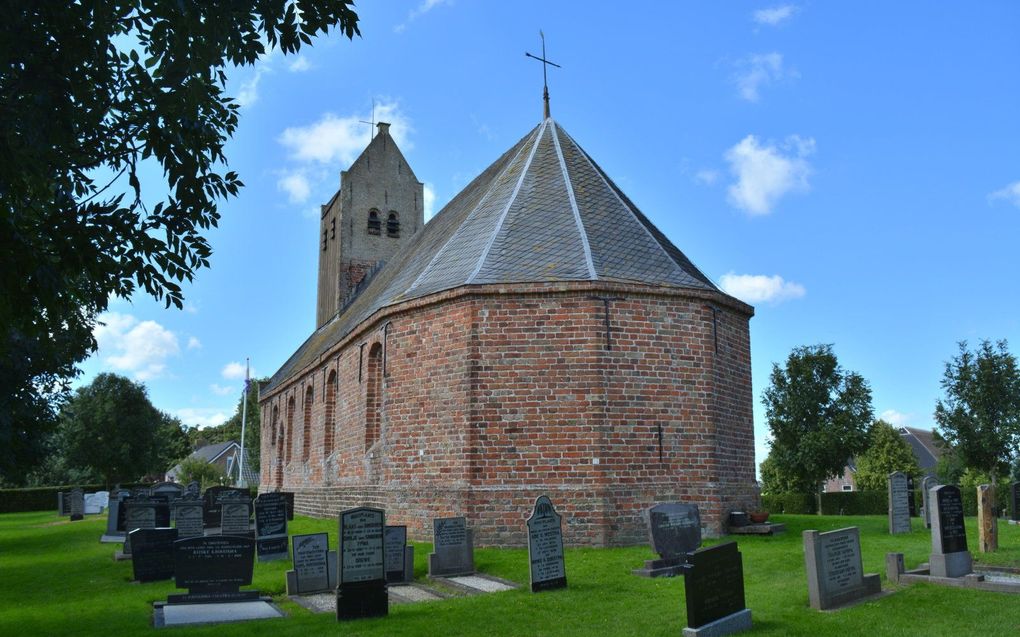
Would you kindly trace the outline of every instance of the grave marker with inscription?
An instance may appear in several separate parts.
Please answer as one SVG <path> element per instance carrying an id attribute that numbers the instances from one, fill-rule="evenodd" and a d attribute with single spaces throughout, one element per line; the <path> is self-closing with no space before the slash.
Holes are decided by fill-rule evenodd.
<path id="1" fill-rule="evenodd" d="M 803 540 L 810 605 L 817 610 L 825 610 L 841 606 L 871 595 L 881 592 L 880 575 L 863 573 L 859 531 L 857 526 L 823 533 L 814 530 L 803 531 Z"/>
<path id="2" fill-rule="evenodd" d="M 174 503 L 175 513 L 175 525 L 180 539 L 195 537 L 199 537 L 204 535 L 203 513 L 203 504 L 201 500 L 183 499 L 179 499 Z"/>
<path id="3" fill-rule="evenodd" d="M 994 503 L 996 499 L 995 486 L 988 484 L 984 484 L 977 487 L 978 547 L 978 552 L 995 552 L 998 548 L 998 522 L 995 512 Z"/>
<path id="4" fill-rule="evenodd" d="M 145 582 L 173 579 L 174 575 L 173 545 L 178 538 L 178 530 L 174 528 L 163 528 L 143 529 L 139 528 L 130 532 L 130 541 L 132 549 L 132 562 L 134 581 Z"/>
<path id="5" fill-rule="evenodd" d="M 220 534 L 225 535 L 250 536 L 250 520 L 251 514 L 250 505 L 248 501 L 225 500 L 220 503 L 221 511 Z"/>
<path id="6" fill-rule="evenodd" d="M 284 497 L 276 493 L 266 493 L 258 496 L 254 501 L 256 534 L 256 547 L 258 561 L 263 562 L 288 558 L 288 544 L 286 502 Z"/>
<path id="7" fill-rule="evenodd" d="M 909 497 L 908 480 L 906 474 L 897 471 L 888 475 L 888 511 L 889 533 L 894 534 L 909 533 L 911 529 L 909 507 Z"/>
<path id="8" fill-rule="evenodd" d="M 293 570 L 287 571 L 287 595 L 302 595 L 335 590 L 337 585 L 336 561 L 336 553 L 328 550 L 328 535 L 324 533 L 292 535 Z"/>
<path id="9" fill-rule="evenodd" d="M 567 587 L 564 560 L 561 515 L 556 512 L 549 498 L 543 495 L 536 500 L 532 514 L 527 520 L 528 536 L 529 572 L 532 592 Z"/>
<path id="10" fill-rule="evenodd" d="M 85 507 L 83 490 L 79 488 L 74 488 L 70 493 L 70 521 L 76 521 L 84 519 L 84 513 Z"/>
<path id="11" fill-rule="evenodd" d="M 471 530 L 466 527 L 466 519 L 462 517 L 433 519 L 434 541 L 434 552 L 429 555 L 429 577 L 440 577 L 466 575 L 472 575 L 475 571 L 473 557 L 473 540 Z"/>
<path id="12" fill-rule="evenodd" d="M 168 604 L 236 602 L 259 599 L 259 591 L 239 591 L 240 586 L 251 585 L 254 565 L 254 539 L 235 536 L 203 536 L 179 540 L 174 543 L 174 563 L 176 588 L 188 588 L 188 594 L 169 595 Z"/>
<path id="13" fill-rule="evenodd" d="M 656 505 L 648 509 L 647 518 L 650 541 L 653 549 L 661 558 L 654 560 L 647 560 L 643 568 L 633 570 L 634 574 L 646 577 L 671 577 L 681 574 L 686 554 L 699 548 L 702 540 L 699 508 L 694 504 L 666 503 Z"/>
<path id="14" fill-rule="evenodd" d="M 340 548 L 339 553 L 340 558 L 339 581 L 336 597 L 337 621 L 369 617 L 384 616 L 388 614 L 388 597 L 385 570 L 385 557 L 384 539 L 385 515 L 382 510 L 366 507 L 359 507 L 341 512 L 339 527 Z"/>
<path id="15" fill-rule="evenodd" d="M 407 546 L 407 526 L 385 526 L 385 540 L 386 580 L 388 584 L 399 584 L 413 581 L 414 546 Z"/>
<path id="16" fill-rule="evenodd" d="M 136 496 L 124 503 L 125 509 L 125 518 L 124 527 L 126 535 L 122 554 L 129 557 L 132 553 L 132 548 L 130 542 L 130 532 L 136 529 L 144 529 L 165 528 L 170 526 L 169 506 L 163 501 L 149 499 L 147 496 Z"/>
<path id="17" fill-rule="evenodd" d="M 932 551 L 929 561 L 931 575 L 937 577 L 961 577 L 972 572 L 972 559 L 967 547 L 963 505 L 959 488 L 952 485 L 943 485 L 931 489 L 930 500 L 932 507 Z"/>
<path id="18" fill-rule="evenodd" d="M 725 635 L 751 628 L 751 611 L 745 607 L 744 586 L 741 555 L 736 542 L 727 542 L 688 553 L 683 568 L 688 627 L 683 630 L 684 636 L 693 637 L 700 634 Z"/>

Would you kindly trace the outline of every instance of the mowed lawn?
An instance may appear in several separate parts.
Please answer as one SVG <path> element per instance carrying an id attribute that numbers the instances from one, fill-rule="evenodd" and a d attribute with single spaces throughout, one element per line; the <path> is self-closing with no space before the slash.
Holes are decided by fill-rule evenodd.
<path id="1" fill-rule="evenodd" d="M 787 533 L 776 537 L 738 537 L 743 557 L 748 606 L 752 609 L 756 635 L 1016 635 L 1020 630 L 1020 596 L 925 585 L 890 587 L 883 573 L 887 551 L 905 552 L 908 569 L 927 559 L 931 538 L 916 518 L 910 535 L 888 536 L 885 517 L 774 516 L 789 527 Z M 313 614 L 283 597 L 286 562 L 256 564 L 253 587 L 273 596 L 289 617 L 268 621 L 161 629 L 169 634 L 194 635 L 479 635 L 678 636 L 685 624 L 683 578 L 649 580 L 631 575 L 631 570 L 653 556 L 647 546 L 618 549 L 568 549 L 566 559 L 569 589 L 532 595 L 527 589 L 527 550 L 476 549 L 477 570 L 522 583 L 517 591 L 392 607 L 388 618 L 339 623 L 330 614 Z M 131 582 L 131 562 L 114 562 L 115 545 L 98 543 L 106 522 L 102 516 L 72 523 L 49 512 L 0 515 L 0 635 L 136 635 L 153 633 L 151 604 L 175 591 L 171 582 L 140 584 Z M 861 526 L 865 571 L 882 573 L 883 585 L 893 595 L 835 612 L 817 612 L 808 607 L 801 539 L 802 529 L 829 530 L 854 525 Z M 1020 529 L 1000 523 L 1000 551 L 992 556 L 976 555 L 980 563 L 1020 566 Z M 291 534 L 328 531 L 332 548 L 336 548 L 336 522 L 299 517 L 291 523 Z M 424 580 L 429 544 L 416 544 L 416 577 Z M 974 519 L 967 520 L 971 548 L 977 543 Z"/>

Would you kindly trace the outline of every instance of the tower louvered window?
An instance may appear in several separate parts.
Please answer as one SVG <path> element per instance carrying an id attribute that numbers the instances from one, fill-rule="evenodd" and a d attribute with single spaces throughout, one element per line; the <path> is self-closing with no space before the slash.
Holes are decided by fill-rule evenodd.
<path id="1" fill-rule="evenodd" d="M 381 222 L 378 211 L 374 209 L 369 211 L 367 229 L 368 234 L 379 235 L 381 231 Z"/>
<path id="2" fill-rule="evenodd" d="M 394 211 L 390 211 L 387 220 L 387 236 L 392 237 L 400 237 L 400 223 L 398 214 Z"/>

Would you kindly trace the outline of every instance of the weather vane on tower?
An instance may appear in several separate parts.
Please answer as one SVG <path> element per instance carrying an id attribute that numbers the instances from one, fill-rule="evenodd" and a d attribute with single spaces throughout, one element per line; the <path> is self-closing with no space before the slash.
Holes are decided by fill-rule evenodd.
<path id="1" fill-rule="evenodd" d="M 542 42 L 542 56 L 538 57 L 527 52 L 524 54 L 528 57 L 538 60 L 543 63 L 543 83 L 544 119 L 550 117 L 549 95 L 547 81 L 547 66 L 551 65 L 558 68 L 562 68 L 561 66 L 546 59 L 544 34 L 540 29 L 540 34 Z"/>

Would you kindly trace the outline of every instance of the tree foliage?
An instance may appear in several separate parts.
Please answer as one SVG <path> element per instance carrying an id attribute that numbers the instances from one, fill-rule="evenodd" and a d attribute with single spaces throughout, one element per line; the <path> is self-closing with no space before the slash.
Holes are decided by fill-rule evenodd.
<path id="1" fill-rule="evenodd" d="M 335 25 L 349 39 L 360 32 L 352 0 L 286 0 L 182 3 L 163 0 L 109 0 L 83 3 L 39 2 L 8 3 L 3 13 L 0 42 L 0 477 L 36 462 L 42 426 L 54 422 L 53 398 L 63 394 L 79 363 L 94 349 L 93 326 L 112 295 L 127 297 L 137 289 L 178 308 L 184 303 L 180 283 L 192 280 L 196 271 L 209 265 L 211 247 L 203 234 L 218 223 L 217 201 L 236 195 L 242 184 L 236 174 L 225 170 L 224 144 L 238 126 L 238 106 L 224 94 L 228 65 L 253 65 L 268 45 L 292 54 Z"/>
<path id="2" fill-rule="evenodd" d="M 784 368 L 774 363 L 769 384 L 763 395 L 767 421 L 772 435 L 771 451 L 778 468 L 795 483 L 814 485 L 816 491 L 825 479 L 839 475 L 849 459 L 866 449 L 868 429 L 873 417 L 870 388 L 863 377 L 840 367 L 830 345 L 796 347 L 788 356 Z"/>
<path id="3" fill-rule="evenodd" d="M 946 363 L 941 385 L 945 396 L 937 400 L 934 416 L 942 437 L 951 444 L 966 468 L 986 473 L 994 484 L 1000 476 L 1008 474 L 1010 461 L 1014 458 L 1020 438 L 1020 374 L 1015 357 L 1009 352 L 1007 343 L 1004 339 L 994 344 L 984 339 L 975 351 L 969 350 L 966 342 L 960 342 L 958 354 Z"/>
<path id="4" fill-rule="evenodd" d="M 181 484 L 187 484 L 193 481 L 199 482 L 203 490 L 211 486 L 215 486 L 227 484 L 228 478 L 224 471 L 218 466 L 200 458 L 189 458 L 184 459 L 180 464 L 181 468 L 176 480 Z"/>
<path id="5" fill-rule="evenodd" d="M 107 484 L 135 481 L 152 470 L 159 457 L 159 430 L 166 425 L 166 418 L 150 403 L 144 386 L 119 375 L 104 373 L 97 376 L 89 385 L 79 388 L 65 406 L 61 414 L 59 434 L 65 460 L 68 466 L 92 471 Z"/>
<path id="6" fill-rule="evenodd" d="M 921 470 L 910 446 L 893 426 L 882 420 L 877 420 L 872 424 L 868 437 L 868 449 L 856 458 L 855 484 L 859 490 L 886 490 L 888 475 L 896 471 L 900 471 L 909 476 L 917 477 L 921 475 Z"/>
<path id="7" fill-rule="evenodd" d="M 252 379 L 246 405 L 247 410 L 245 426 L 245 465 L 256 471 L 260 470 L 261 421 L 257 386 L 266 379 L 258 380 Z M 201 429 L 193 429 L 188 432 L 192 448 L 197 449 L 203 446 L 231 441 L 241 442 L 242 424 L 242 416 L 241 412 L 242 398 L 238 398 L 234 414 L 220 425 Z"/>
<path id="8" fill-rule="evenodd" d="M 818 486 L 803 480 L 799 475 L 792 473 L 787 469 L 793 462 L 789 459 L 779 457 L 786 451 L 773 444 L 766 459 L 760 464 L 761 484 L 761 493 L 771 495 L 786 493 L 812 493 Z"/>

